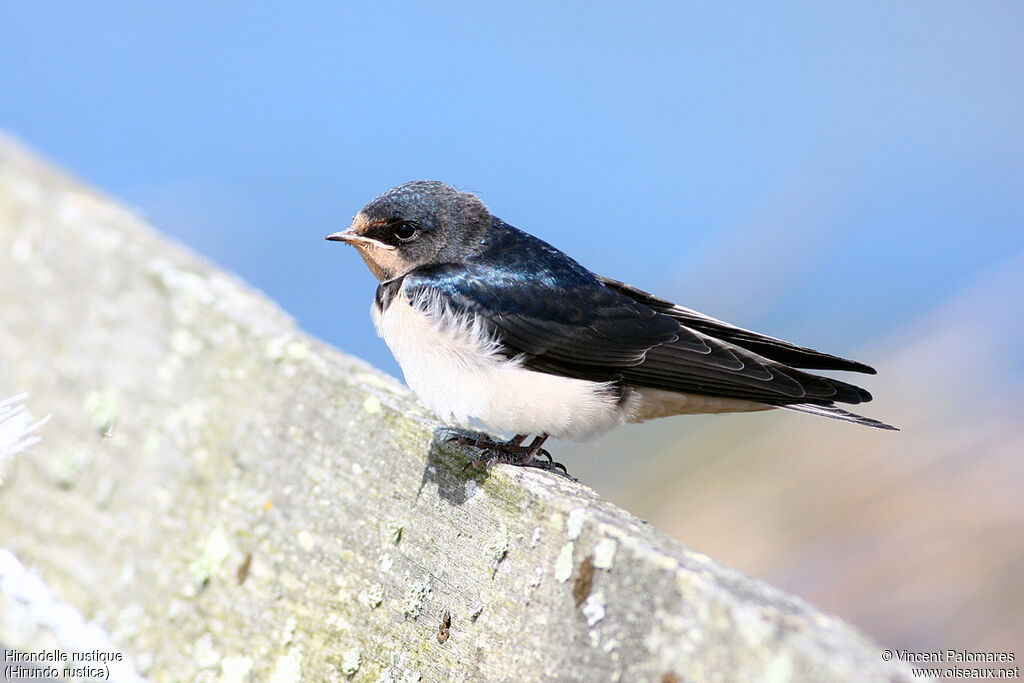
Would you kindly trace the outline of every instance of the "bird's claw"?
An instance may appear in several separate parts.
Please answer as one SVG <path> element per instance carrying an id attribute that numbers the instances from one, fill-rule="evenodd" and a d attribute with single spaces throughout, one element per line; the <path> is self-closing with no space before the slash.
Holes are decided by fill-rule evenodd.
<path id="1" fill-rule="evenodd" d="M 485 434 L 449 429 L 445 442 L 474 447 L 480 449 L 482 457 L 471 459 L 462 469 L 463 474 L 470 466 L 484 466 L 488 468 L 500 463 L 523 467 L 531 467 L 558 473 L 571 478 L 563 464 L 554 461 L 550 453 L 540 446 L 546 437 L 538 437 L 529 445 L 521 445 L 526 436 L 518 435 L 506 441 L 496 440 Z M 538 459 L 538 455 L 548 460 L 546 461 Z"/>

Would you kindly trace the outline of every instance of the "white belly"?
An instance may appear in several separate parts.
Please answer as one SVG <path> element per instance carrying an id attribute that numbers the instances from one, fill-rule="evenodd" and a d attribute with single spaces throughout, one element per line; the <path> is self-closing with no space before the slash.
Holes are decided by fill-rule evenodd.
<path id="1" fill-rule="evenodd" d="M 388 345 L 402 369 L 407 383 L 423 403 L 441 419 L 449 423 L 464 424 L 471 418 L 478 419 L 490 427 L 520 434 L 546 434 L 572 440 L 586 440 L 630 419 L 632 401 L 621 402 L 608 384 L 556 376 L 523 368 L 519 360 L 502 357 L 479 323 L 446 315 L 435 305 L 430 317 L 414 308 L 400 292 L 382 314 L 374 305 L 373 318 L 378 332 Z M 432 320 L 443 320 L 438 326 Z"/>

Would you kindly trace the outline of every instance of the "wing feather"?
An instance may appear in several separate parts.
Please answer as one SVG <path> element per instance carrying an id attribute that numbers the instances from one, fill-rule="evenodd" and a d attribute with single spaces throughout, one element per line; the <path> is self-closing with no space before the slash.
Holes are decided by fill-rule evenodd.
<path id="1" fill-rule="evenodd" d="M 742 329 L 673 304 L 620 282 L 598 277 L 544 242 L 503 224 L 489 248 L 462 263 L 436 265 L 411 271 L 401 282 L 401 293 L 413 302 L 442 301 L 449 314 L 476 317 L 507 357 L 520 357 L 526 367 L 563 376 L 753 401 L 852 420 L 832 402 L 855 404 L 871 400 L 870 393 L 849 383 L 812 374 L 797 368 L 873 371 L 868 366 Z"/>
<path id="2" fill-rule="evenodd" d="M 796 368 L 842 370 L 876 374 L 875 370 L 868 365 L 796 345 L 786 341 L 744 329 L 678 305 L 616 280 L 600 277 L 601 283 L 637 301 L 674 318 L 687 327 L 750 350 L 764 357 Z"/>

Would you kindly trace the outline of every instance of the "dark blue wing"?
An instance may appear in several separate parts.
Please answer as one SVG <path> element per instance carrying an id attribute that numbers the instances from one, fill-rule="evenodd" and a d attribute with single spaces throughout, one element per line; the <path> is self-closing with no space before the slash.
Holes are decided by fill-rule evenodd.
<path id="1" fill-rule="evenodd" d="M 859 402 L 871 399 L 867 392 L 850 384 L 797 370 L 731 341 L 716 338 L 713 327 L 694 329 L 667 307 L 671 305 L 617 282 L 600 279 L 554 247 L 497 220 L 478 252 L 462 262 L 417 269 L 406 275 L 400 285 L 402 294 L 415 301 L 423 297 L 437 297 L 456 314 L 472 314 L 482 321 L 508 357 L 522 357 L 526 367 L 563 376 L 764 402 L 775 405 L 803 403 Z"/>
<path id="2" fill-rule="evenodd" d="M 506 348 L 508 355 L 542 357 L 551 362 L 574 363 L 597 367 L 619 368 L 641 364 L 649 348 L 678 338 L 680 326 L 676 321 L 601 284 L 594 275 L 565 255 L 539 240 L 508 226 L 503 230 L 493 230 L 484 249 L 458 265 L 446 264 L 416 270 L 406 276 L 402 285 L 403 293 L 413 299 L 428 293 L 438 294 L 457 312 L 472 313 L 482 317 L 493 329 L 495 338 Z"/>
<path id="3" fill-rule="evenodd" d="M 729 342 L 765 357 L 796 368 L 841 370 L 877 374 L 874 369 L 864 364 L 796 345 L 779 339 L 740 328 L 660 298 L 625 283 L 608 278 L 600 277 L 602 283 L 649 307 L 672 317 L 688 328 L 705 333 L 717 339 Z"/>

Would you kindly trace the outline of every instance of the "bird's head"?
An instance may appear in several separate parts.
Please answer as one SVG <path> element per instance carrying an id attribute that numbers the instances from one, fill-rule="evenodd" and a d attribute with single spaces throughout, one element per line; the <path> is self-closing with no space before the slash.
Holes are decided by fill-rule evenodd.
<path id="1" fill-rule="evenodd" d="M 481 200 L 472 194 L 461 192 L 439 181 L 413 181 L 388 190 L 361 209 L 347 229 L 327 236 L 327 240 L 342 241 L 355 247 L 379 281 L 385 281 L 405 274 L 417 267 L 457 261 L 478 246 L 491 222 L 491 215 Z"/>

